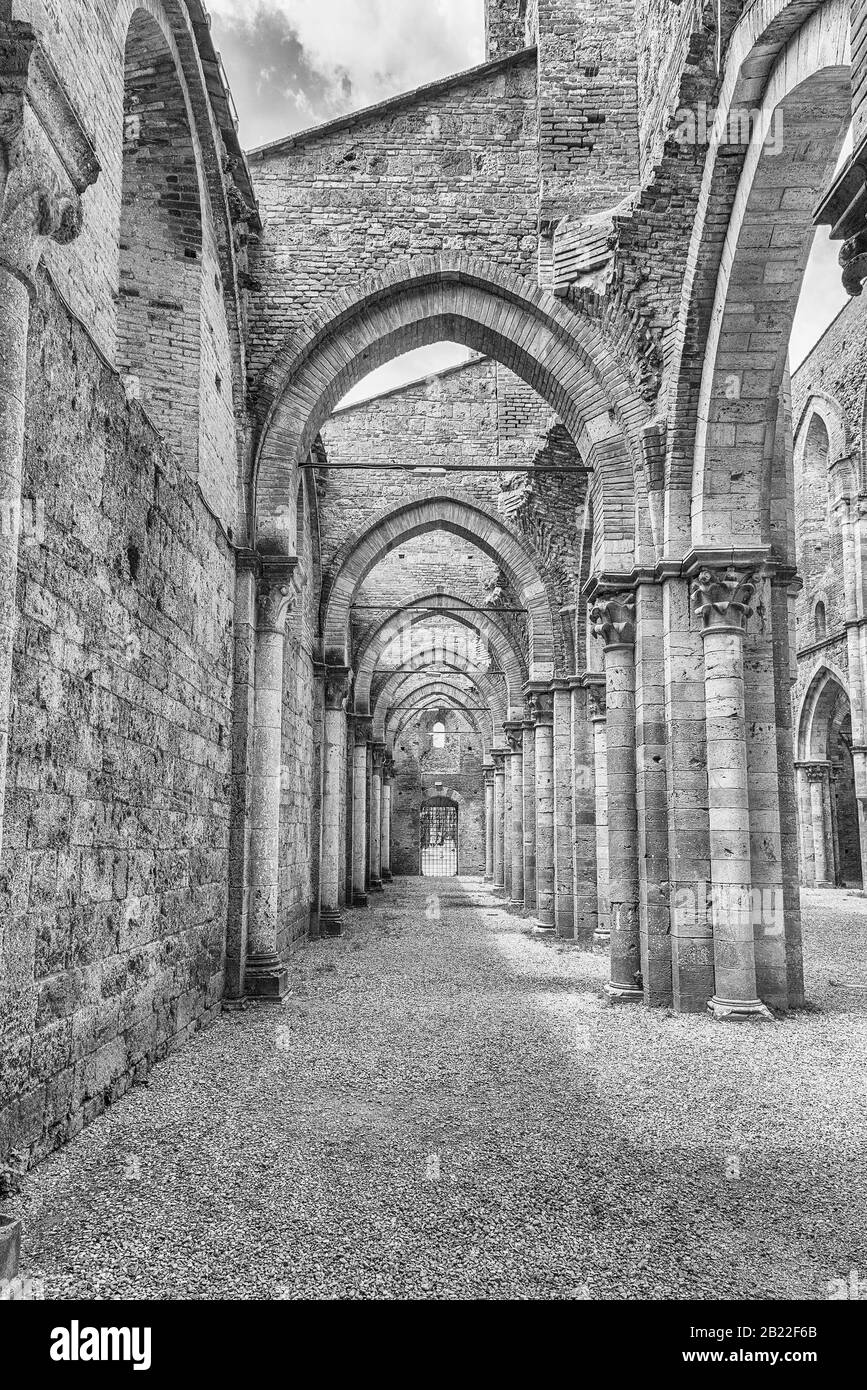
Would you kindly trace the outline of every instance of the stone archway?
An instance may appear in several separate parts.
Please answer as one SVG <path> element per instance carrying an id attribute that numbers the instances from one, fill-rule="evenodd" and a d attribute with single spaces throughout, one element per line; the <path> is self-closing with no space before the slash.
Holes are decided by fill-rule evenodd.
<path id="1" fill-rule="evenodd" d="M 798 751 L 797 772 L 802 884 L 818 887 L 863 887 L 863 878 L 859 805 L 856 795 L 852 742 L 852 711 L 848 691 L 842 675 L 824 664 L 813 676 L 802 703 L 798 729 Z"/>

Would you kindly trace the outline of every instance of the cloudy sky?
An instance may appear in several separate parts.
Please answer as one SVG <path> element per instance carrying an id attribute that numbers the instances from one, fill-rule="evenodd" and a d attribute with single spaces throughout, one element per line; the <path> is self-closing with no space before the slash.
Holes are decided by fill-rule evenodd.
<path id="1" fill-rule="evenodd" d="M 222 56 L 239 116 L 242 145 L 249 149 L 484 61 L 483 0 L 205 0 L 212 16 L 214 41 Z M 792 366 L 798 363 L 845 302 L 836 260 L 839 248 L 821 232 L 811 261 L 792 340 Z M 446 345 L 414 354 L 373 374 L 351 397 L 356 399 L 449 364 L 466 354 Z"/>

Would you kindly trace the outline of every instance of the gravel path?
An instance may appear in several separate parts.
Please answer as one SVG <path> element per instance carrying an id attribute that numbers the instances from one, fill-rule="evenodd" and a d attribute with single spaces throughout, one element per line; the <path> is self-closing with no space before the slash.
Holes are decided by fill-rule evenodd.
<path id="1" fill-rule="evenodd" d="M 163 1298 L 441 1297 L 526 1298 L 826 1297 L 827 1282 L 856 1269 L 867 1278 L 867 994 L 829 984 L 829 978 L 867 981 L 867 901 L 840 893 L 805 893 L 806 955 L 812 1008 L 779 1023 L 739 1026 L 604 1003 L 605 960 L 568 944 L 532 938 L 525 919 L 508 915 L 477 880 L 397 881 L 371 912 L 354 914 L 343 940 L 305 945 L 293 960 L 291 997 L 283 1008 L 235 1012 L 155 1069 L 149 1087 L 137 1088 L 69 1146 L 30 1175 L 15 1205 L 26 1218 L 25 1272 L 44 1277 L 46 1297 Z M 438 893 L 441 917 L 424 893 Z"/>

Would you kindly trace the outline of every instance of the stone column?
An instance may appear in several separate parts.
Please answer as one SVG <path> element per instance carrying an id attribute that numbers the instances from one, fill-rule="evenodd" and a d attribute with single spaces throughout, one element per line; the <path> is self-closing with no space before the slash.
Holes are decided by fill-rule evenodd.
<path id="1" fill-rule="evenodd" d="M 623 1002 L 641 1002 L 643 995 L 641 968 L 638 859 L 634 651 L 635 635 L 635 603 L 632 593 L 622 592 L 600 596 L 591 613 L 594 636 L 604 642 L 606 693 L 606 766 L 607 778 L 610 929 L 610 980 L 607 988 L 611 999 Z"/>
<path id="2" fill-rule="evenodd" d="M 707 1006 L 717 1019 L 732 1019 L 769 1016 L 769 1012 L 757 995 L 753 911 L 743 649 L 744 634 L 755 586 L 751 572 L 732 567 L 700 570 L 692 585 L 694 614 L 700 619 L 703 639 L 707 743 L 707 762 L 715 981 L 715 993 Z"/>
<path id="3" fill-rule="evenodd" d="M 593 943 L 607 952 L 610 948 L 611 922 L 609 891 L 608 810 L 607 764 L 606 749 L 606 708 L 604 675 L 590 679 L 587 686 L 588 702 L 588 716 L 592 731 L 592 741 L 594 773 L 595 843 L 597 899 L 597 923 L 593 936 Z"/>
<path id="4" fill-rule="evenodd" d="M 282 773 L 282 716 L 284 676 L 283 659 L 287 618 L 297 596 L 300 578 L 297 559 L 262 556 L 257 598 L 254 737 L 251 764 L 250 847 L 250 885 L 245 990 L 247 997 L 268 1001 L 279 1000 L 288 990 L 288 974 L 278 951 L 280 812 Z"/>
<path id="5" fill-rule="evenodd" d="M 814 886 L 816 881 L 809 778 L 807 774 L 808 763 L 797 763 L 796 768 L 796 783 L 798 803 L 800 854 L 801 882 L 804 886 Z"/>
<path id="6" fill-rule="evenodd" d="M 385 744 L 374 743 L 371 750 L 372 756 L 369 853 L 370 891 L 378 893 L 383 891 L 381 872 L 382 797 L 382 774 L 386 750 Z"/>
<path id="7" fill-rule="evenodd" d="M 511 885 L 510 906 L 523 909 L 524 905 L 523 859 L 524 853 L 523 809 L 524 805 L 523 784 L 523 722 L 511 721 L 503 725 L 511 753 L 507 757 L 511 782 L 511 822 L 508 835 L 508 852 L 511 857 Z"/>
<path id="8" fill-rule="evenodd" d="M 829 765 L 819 762 L 806 764 L 805 769 L 809 790 L 810 825 L 812 836 L 813 858 L 816 887 L 830 887 L 834 884 L 829 871 L 828 843 L 829 839 L 826 811 L 829 775 Z"/>
<path id="9" fill-rule="evenodd" d="M 383 765 L 382 776 L 381 841 L 381 879 L 384 884 L 392 881 L 392 875 L 390 865 L 390 848 L 392 793 L 392 786 L 395 770 L 394 760 L 390 754 L 386 754 Z"/>
<path id="10" fill-rule="evenodd" d="M 343 776 L 346 742 L 346 712 L 351 672 L 345 668 L 327 668 L 325 675 L 325 708 L 324 723 L 322 827 L 320 881 L 320 932 L 327 937 L 342 936 L 343 927 L 340 909 L 340 882 L 341 860 L 340 829 L 343 798 Z"/>
<path id="11" fill-rule="evenodd" d="M 485 843 L 485 872 L 484 877 L 486 882 L 493 882 L 494 878 L 494 766 L 486 764 L 483 768 L 484 780 Z"/>
<path id="12" fill-rule="evenodd" d="M 511 758 L 508 745 L 504 749 L 503 808 L 503 896 L 507 901 L 511 900 L 512 872 L 511 837 L 512 813 Z"/>
<path id="13" fill-rule="evenodd" d="M 0 21 L 0 309 L 0 846 L 1 850 L 7 767 L 19 538 L 27 504 L 35 509 L 44 498 L 22 499 L 29 308 L 42 255 L 48 239 L 65 246 L 78 236 L 82 223 L 81 193 L 94 182 L 100 170 L 92 146 L 53 66 L 45 60 L 36 32 L 24 21 Z"/>
<path id="14" fill-rule="evenodd" d="M 575 936 L 575 912 L 573 854 L 572 722 L 571 718 L 572 700 L 569 679 L 558 679 L 553 684 L 553 727 L 554 859 L 554 903 L 556 931 L 560 938 L 570 939 Z"/>
<path id="15" fill-rule="evenodd" d="M 364 908 L 368 907 L 367 878 L 367 774 L 368 742 L 372 728 L 372 720 L 369 716 L 355 715 L 354 722 L 352 832 L 352 900 L 354 908 Z"/>
<path id="16" fill-rule="evenodd" d="M 501 750 L 491 750 L 494 764 L 493 827 L 493 884 L 495 892 L 502 895 L 504 888 L 504 773 L 505 753 Z"/>
<path id="17" fill-rule="evenodd" d="M 597 836 L 596 821 L 593 728 L 589 715 L 590 707 L 587 684 L 591 678 L 589 674 L 584 677 L 576 676 L 570 679 L 572 737 L 572 814 L 573 836 L 573 876 L 575 900 L 575 938 L 589 947 L 598 926 Z"/>
<path id="18" fill-rule="evenodd" d="M 524 906 L 529 912 L 536 908 L 536 785 L 535 762 L 535 723 L 531 720 L 524 720 L 523 725 L 523 792 L 524 796 L 523 819 L 524 851 L 523 876 L 524 888 Z"/>
<path id="19" fill-rule="evenodd" d="M 534 930 L 540 934 L 551 934 L 555 931 L 554 876 L 554 776 L 553 743 L 553 695 L 548 687 L 530 686 L 528 690 L 530 706 L 535 728 L 536 890 L 536 924 Z"/>

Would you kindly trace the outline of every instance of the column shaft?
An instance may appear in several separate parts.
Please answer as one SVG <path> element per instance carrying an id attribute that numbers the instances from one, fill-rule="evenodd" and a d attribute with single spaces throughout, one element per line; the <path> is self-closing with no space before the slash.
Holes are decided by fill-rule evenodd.
<path id="1" fill-rule="evenodd" d="M 281 998 L 288 988 L 288 974 L 278 954 L 279 844 L 282 754 L 283 631 L 261 630 L 257 633 L 255 721 L 251 775 L 250 840 L 250 890 L 245 988 L 248 995 L 262 999 Z"/>
<path id="2" fill-rule="evenodd" d="M 575 931 L 575 910 L 573 861 L 572 750 L 571 691 L 567 679 L 555 683 L 553 719 L 554 869 L 554 900 L 556 929 L 558 937 L 572 939 Z"/>
<path id="3" fill-rule="evenodd" d="M 524 797 L 523 820 L 524 854 L 523 871 L 524 893 L 524 907 L 532 912 L 536 906 L 536 781 L 535 758 L 535 726 L 532 720 L 525 720 L 523 726 L 523 793 Z"/>
<path id="4" fill-rule="evenodd" d="M 535 723 L 536 855 L 536 931 L 547 934 L 555 931 L 554 872 L 554 797 L 553 700 L 550 692 L 537 690 L 529 695 Z"/>
<path id="5" fill-rule="evenodd" d="M 484 803 L 485 825 L 485 881 L 492 882 L 494 878 L 494 777 L 493 768 L 484 767 Z"/>
<path id="6" fill-rule="evenodd" d="M 0 269 L 0 850 L 2 838 L 8 756 L 13 642 L 16 618 L 16 597 L 19 538 L 22 521 L 22 484 L 25 414 L 25 400 L 29 298 L 25 286 L 7 271 Z"/>
<path id="7" fill-rule="evenodd" d="M 382 789 L 381 834 L 381 876 L 383 883 L 391 882 L 392 878 L 390 863 L 391 816 L 392 794 L 392 779 L 390 775 L 383 780 Z"/>
<path id="8" fill-rule="evenodd" d="M 504 754 L 495 752 L 493 812 L 493 882 L 495 891 L 503 891 L 504 884 Z"/>
<path id="9" fill-rule="evenodd" d="M 353 755 L 352 889 L 353 893 L 352 899 L 354 908 L 363 908 L 368 905 L 367 882 L 367 741 L 360 741 L 357 729 Z"/>
<path id="10" fill-rule="evenodd" d="M 326 676 L 326 706 L 324 720 L 322 832 L 321 845 L 320 889 L 321 898 L 320 929 L 324 936 L 336 937 L 342 935 L 342 922 L 340 910 L 340 833 L 344 762 L 346 743 L 346 716 L 342 696 L 345 692 L 339 691 L 335 694 L 330 691 Z"/>

